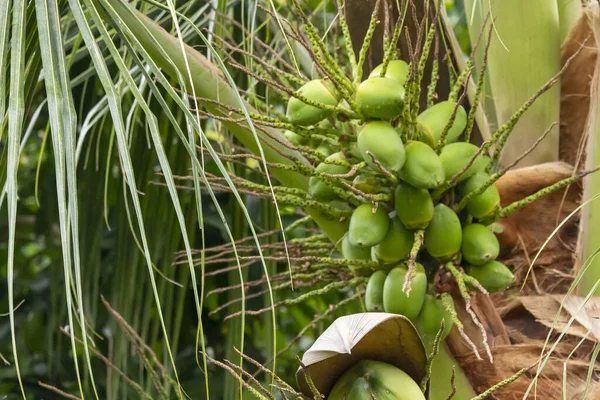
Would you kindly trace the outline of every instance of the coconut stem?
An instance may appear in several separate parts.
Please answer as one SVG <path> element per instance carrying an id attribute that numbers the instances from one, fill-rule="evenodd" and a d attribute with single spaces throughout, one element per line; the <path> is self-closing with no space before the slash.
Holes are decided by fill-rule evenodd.
<path id="1" fill-rule="evenodd" d="M 414 89 L 411 93 L 411 120 L 416 120 L 419 110 L 419 102 L 421 91 L 421 83 L 423 79 L 425 67 L 428 59 L 432 43 L 435 37 L 436 29 L 436 25 L 437 13 L 434 21 L 430 26 L 422 51 L 419 61 L 416 76 L 413 82 Z"/>
<path id="2" fill-rule="evenodd" d="M 338 12 L 339 20 L 340 25 L 343 33 L 345 45 L 346 52 L 350 61 L 351 69 L 353 72 L 358 69 L 357 64 L 356 56 L 353 48 L 352 41 L 349 28 L 345 17 L 345 13 L 340 2 L 340 0 L 336 0 L 336 4 Z"/>
<path id="3" fill-rule="evenodd" d="M 464 277 L 464 273 L 460 271 L 450 262 L 445 265 L 445 267 L 455 278 L 461 295 L 467 304 L 470 304 L 471 297 L 466 286 L 465 282 L 463 278 Z"/>
<path id="4" fill-rule="evenodd" d="M 311 291 L 295 298 L 281 301 L 271 306 L 258 310 L 247 310 L 243 313 L 246 315 L 259 315 L 269 311 L 274 307 L 283 306 L 288 306 L 302 303 L 307 300 L 318 296 L 322 296 L 334 290 L 345 288 L 349 286 L 356 286 L 367 282 L 368 278 L 364 277 L 356 277 L 348 281 L 343 280 L 331 283 L 322 288 Z M 236 312 L 225 317 L 224 320 L 228 320 L 235 317 L 241 316 L 243 312 Z"/>
<path id="5" fill-rule="evenodd" d="M 456 378 L 455 370 L 455 366 L 453 364 L 452 369 L 451 382 L 451 387 L 452 389 L 450 393 L 446 398 L 445 400 L 452 400 L 457 391 L 455 380 Z"/>
<path id="6" fill-rule="evenodd" d="M 432 64 L 431 79 L 429 86 L 428 84 L 427 99 L 427 107 L 433 106 L 437 97 L 436 90 L 437 84 L 439 77 L 439 36 L 436 35 L 435 39 L 434 56 Z"/>
<path id="7" fill-rule="evenodd" d="M 487 398 L 492 394 L 498 390 L 504 387 L 517 380 L 534 366 L 538 363 L 537 362 L 531 366 L 526 367 L 520 370 L 512 376 L 502 381 L 491 387 L 484 392 L 477 396 L 470 400 L 483 400 Z"/>
<path id="8" fill-rule="evenodd" d="M 377 0 L 374 7 L 366 34 L 363 43 L 359 52 L 359 57 L 357 65 L 357 69 L 353 72 L 354 86 L 358 86 L 362 79 L 362 71 L 364 63 L 366 59 L 366 55 L 368 50 L 375 31 L 376 27 L 378 23 L 378 13 L 381 1 Z"/>
<path id="9" fill-rule="evenodd" d="M 445 321 L 442 317 L 440 328 L 437 333 L 434 339 L 431 352 L 427 358 L 427 362 L 425 367 L 426 373 L 422 380 L 420 384 L 421 391 L 425 392 L 427 388 L 427 384 L 431 377 L 433 360 L 436 358 L 439 352 L 441 342 L 445 324 Z"/>
<path id="10" fill-rule="evenodd" d="M 472 131 L 474 126 L 476 115 L 480 100 L 481 95 L 485 86 L 486 75 L 487 65 L 488 65 L 487 60 L 491 41 L 491 37 L 493 30 L 493 26 L 490 26 L 489 30 L 486 44 L 480 70 L 475 93 L 468 116 L 464 136 L 464 141 L 469 142 Z"/>
<path id="11" fill-rule="evenodd" d="M 375 158 L 374 154 L 368 151 L 365 153 L 370 157 L 372 161 L 383 174 L 392 181 L 393 185 L 398 183 L 398 179 L 388 170 Z"/>
<path id="12" fill-rule="evenodd" d="M 385 193 L 371 194 L 365 193 L 354 187 L 349 183 L 341 180 L 342 185 L 357 195 L 369 201 L 376 202 L 387 202 L 392 200 L 392 195 Z"/>
<path id="13" fill-rule="evenodd" d="M 236 371 L 237 368 L 234 369 L 226 364 L 219 361 L 213 358 L 206 354 L 207 359 L 216 365 L 222 368 L 240 380 L 241 383 L 244 387 L 247 390 L 255 396 L 260 400 L 268 400 L 271 398 L 273 398 L 272 395 L 268 397 L 265 396 L 252 385 L 246 382 L 240 377 Z"/>
<path id="14" fill-rule="evenodd" d="M 391 41 L 386 45 L 385 53 L 380 76 L 384 78 L 389 64 L 391 60 L 393 60 L 396 54 L 398 41 L 405 21 L 406 15 L 408 8 L 408 0 L 405 4 L 404 10 L 402 13 L 402 17 L 399 17 L 395 25 L 394 32 Z"/>
<path id="15" fill-rule="evenodd" d="M 299 364 L 301 369 L 302 369 L 308 386 L 310 390 L 313 395 L 313 399 L 324 399 L 325 397 L 319 392 L 314 383 L 304 364 L 302 362 L 299 356 L 295 356 Z"/>
<path id="16" fill-rule="evenodd" d="M 409 254 L 408 263 L 408 268 L 402 290 L 408 297 L 412 288 L 412 281 L 414 277 L 415 273 L 416 262 L 416 258 L 421 247 L 424 241 L 424 230 L 417 230 L 414 234 L 414 239 L 412 247 Z"/>
<path id="17" fill-rule="evenodd" d="M 436 148 L 438 155 L 446 144 L 446 140 L 450 130 L 452 127 L 456 118 L 457 113 L 461 103 L 467 94 L 467 86 L 465 89 L 458 100 L 457 100 L 450 118 L 444 129 L 441 134 Z M 469 68 L 467 74 L 469 78 L 472 71 L 472 68 Z M 466 83 L 467 85 L 469 81 L 467 77 Z M 464 70 L 467 71 L 467 69 Z"/>
<path id="18" fill-rule="evenodd" d="M 446 312 L 450 315 L 453 322 L 459 329 L 463 329 L 463 324 L 458 318 L 457 314 L 454 307 L 454 301 L 450 293 L 445 292 L 440 294 L 440 299 L 444 308 Z"/>
<path id="19" fill-rule="evenodd" d="M 465 274 L 463 277 L 464 281 L 479 290 L 482 294 L 487 295 L 490 293 L 480 284 L 478 280 L 471 276 Z"/>
<path id="20" fill-rule="evenodd" d="M 312 47 L 312 54 L 316 60 L 321 66 L 339 85 L 336 85 L 344 97 L 347 101 L 351 100 L 353 89 L 352 85 L 339 66 L 328 52 L 324 43 L 321 39 L 316 28 L 303 12 L 297 0 L 293 0 L 295 6 L 304 25 L 305 30 L 309 38 L 309 41 Z"/>
<path id="21" fill-rule="evenodd" d="M 552 185 L 542 189 L 533 194 L 511 204 L 499 211 L 494 218 L 494 220 L 498 220 L 506 215 L 530 204 L 544 196 L 554 192 L 572 184 L 578 181 L 584 177 L 600 170 L 600 166 L 589 171 L 587 171 L 572 177 L 564 179 Z"/>

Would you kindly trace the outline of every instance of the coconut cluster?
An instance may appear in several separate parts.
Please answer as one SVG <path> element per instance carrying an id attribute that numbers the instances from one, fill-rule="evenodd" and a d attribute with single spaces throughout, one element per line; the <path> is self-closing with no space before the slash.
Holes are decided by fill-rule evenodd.
<path id="1" fill-rule="evenodd" d="M 311 147 L 327 157 L 316 166 L 316 174 L 310 178 L 308 191 L 313 200 L 352 208 L 348 231 L 340 243 L 341 254 L 356 274 L 364 274 L 363 261 L 377 262 L 378 267 L 370 276 L 365 298 L 367 311 L 382 311 L 403 315 L 422 326 L 425 333 L 435 335 L 440 327 L 441 319 L 445 320 L 445 336 L 452 326 L 451 309 L 439 299 L 434 280 L 436 275 L 451 269 L 460 273 L 471 288 L 493 292 L 507 288 L 514 281 L 511 271 L 496 259 L 499 253 L 499 242 L 489 225 L 500 208 L 500 195 L 494 183 L 481 192 L 490 179 L 490 159 L 479 151 L 479 147 L 459 139 L 467 126 L 468 116 L 464 108 L 452 100 L 441 101 L 420 112 L 416 118 L 407 118 L 405 107 L 405 90 L 410 68 L 403 60 L 393 60 L 384 68 L 380 65 L 357 87 L 353 98 L 362 116 L 354 119 L 335 114 L 341 98 L 334 84 L 327 80 L 312 80 L 297 91 L 305 101 L 295 97 L 289 99 L 286 115 L 288 122 L 299 126 L 341 130 L 339 134 L 345 140 L 337 147 L 329 142 L 309 141 L 292 131 L 285 132 L 288 139 L 294 145 Z M 360 201 L 349 202 L 340 197 L 342 191 L 363 194 Z M 456 207 L 462 199 L 469 199 L 462 208 Z M 353 173 L 359 163 L 362 167 Z"/>

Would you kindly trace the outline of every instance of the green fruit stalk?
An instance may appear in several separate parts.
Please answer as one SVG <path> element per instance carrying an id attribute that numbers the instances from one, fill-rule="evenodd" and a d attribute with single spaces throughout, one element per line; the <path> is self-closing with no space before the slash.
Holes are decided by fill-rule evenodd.
<path id="1" fill-rule="evenodd" d="M 469 264 L 476 265 L 482 265 L 496 259 L 499 254 L 500 248 L 498 240 L 493 232 L 487 227 L 481 224 L 473 223 L 463 227 L 461 252 L 463 257 Z"/>
<path id="2" fill-rule="evenodd" d="M 422 307 L 426 292 L 427 286 L 427 280 L 423 266 L 417 263 L 417 267 L 412 282 L 410 294 L 407 296 L 403 289 L 407 272 L 407 268 L 403 265 L 398 266 L 392 269 L 388 274 L 384 284 L 383 299 L 384 310 L 389 313 L 393 313 L 403 315 L 411 320 L 415 320 L 419 314 Z"/>
<path id="3" fill-rule="evenodd" d="M 384 312 L 383 301 L 383 291 L 384 285 L 387 275 L 385 271 L 380 270 L 373 273 L 370 277 L 368 281 L 366 290 L 365 295 L 365 302 L 366 310 L 370 312 Z"/>
<path id="4" fill-rule="evenodd" d="M 372 247 L 382 242 L 388 231 L 390 223 L 388 215 L 384 208 L 380 206 L 373 213 L 374 206 L 369 203 L 358 206 L 355 210 L 350 218 L 348 236 L 349 240 L 352 245 L 360 247 Z"/>
<path id="5" fill-rule="evenodd" d="M 402 84 L 396 80 L 386 77 L 374 77 L 366 80 L 361 83 L 357 89 L 355 101 L 362 113 L 366 116 L 372 118 L 388 120 L 398 117 L 402 111 L 404 102 L 404 88 Z"/>
<path id="6" fill-rule="evenodd" d="M 383 241 L 377 245 L 373 247 L 373 254 L 377 261 L 387 264 L 396 263 L 406 258 L 409 254 L 412 247 L 413 239 L 413 234 L 410 230 L 406 229 L 397 217 L 393 217 L 391 221 L 389 229 Z"/>
<path id="7" fill-rule="evenodd" d="M 442 262 L 452 259 L 461 249 L 462 237 L 462 229 L 460 221 L 455 212 L 447 206 L 443 204 L 438 204 L 434 210 L 434 215 L 424 233 L 424 245 L 430 255 Z"/>
<path id="8" fill-rule="evenodd" d="M 417 121 L 421 128 L 426 131 L 433 139 L 436 144 L 439 141 L 444 130 L 450 120 L 454 110 L 456 103 L 452 101 L 442 101 L 432 106 L 425 110 L 417 117 Z M 450 143 L 458 139 L 466 127 L 467 121 L 467 114 L 462 106 L 458 106 L 455 119 L 446 137 L 446 142 Z"/>
<path id="9" fill-rule="evenodd" d="M 291 97 L 288 102 L 286 116 L 289 122 L 295 124 L 304 126 L 316 124 L 329 116 L 332 111 L 320 108 L 307 104 L 295 97 Z M 303 85 L 298 91 L 298 93 L 310 100 L 330 106 L 336 106 L 339 101 L 339 96 L 335 87 L 331 82 L 324 80 L 312 80 Z"/>
<path id="10" fill-rule="evenodd" d="M 425 400 L 425 397 L 417 383 L 406 373 L 400 369 L 392 365 L 378 361 L 368 360 L 362 360 L 353 366 L 340 377 L 332 389 L 327 400 L 369 400 L 373 399 L 382 400 Z"/>
<path id="11" fill-rule="evenodd" d="M 371 153 L 380 164 L 386 169 L 392 172 L 398 172 L 404 164 L 405 160 L 405 152 L 404 145 L 397 131 L 388 123 L 384 121 L 373 121 L 364 125 L 359 133 L 357 141 L 357 146 L 360 153 L 365 162 L 375 170 L 377 167 L 368 153 Z"/>
<path id="12" fill-rule="evenodd" d="M 428 225 L 433 216 L 434 210 L 434 204 L 428 189 L 423 189 L 415 188 L 404 182 L 400 182 L 395 189 L 394 198 L 395 209 L 399 219 L 406 228 L 411 230 L 420 229 L 425 229 Z"/>
<path id="13" fill-rule="evenodd" d="M 495 292 L 503 290 L 509 287 L 514 282 L 514 276 L 508 267 L 501 263 L 494 260 L 480 266 L 470 266 L 466 268 L 466 272 L 475 279 L 489 292 Z"/>
<path id="14" fill-rule="evenodd" d="M 442 339 L 445 339 L 449 334 L 453 326 L 453 320 L 451 315 L 445 309 L 440 299 L 436 299 L 433 295 L 426 294 L 420 316 L 424 333 L 432 337 L 436 336 L 441 326 L 441 321 L 444 320 L 444 329 L 442 335 Z"/>
<path id="15" fill-rule="evenodd" d="M 424 143 L 416 141 L 409 141 L 405 147 L 405 162 L 399 174 L 403 180 L 414 187 L 424 189 L 431 189 L 436 187 L 443 182 L 445 176 L 443 166 L 440 158 L 433 149 Z"/>

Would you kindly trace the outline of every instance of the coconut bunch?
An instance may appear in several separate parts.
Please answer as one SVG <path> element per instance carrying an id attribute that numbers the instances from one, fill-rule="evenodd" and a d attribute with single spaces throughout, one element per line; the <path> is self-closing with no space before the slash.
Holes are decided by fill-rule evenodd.
<path id="1" fill-rule="evenodd" d="M 351 270 L 357 274 L 368 274 L 374 267 L 363 268 L 363 261 L 375 262 L 377 271 L 370 275 L 366 296 L 367 310 L 401 314 L 414 321 L 421 320 L 426 333 L 436 335 L 442 319 L 446 320 L 446 335 L 452 327 L 452 302 L 439 300 L 434 283 L 437 274 L 450 273 L 465 292 L 467 286 L 485 292 L 505 289 L 513 282 L 513 275 L 507 267 L 496 260 L 499 254 L 499 243 L 489 224 L 500 210 L 500 196 L 490 176 L 491 159 L 479 146 L 460 140 L 468 123 L 467 111 L 453 99 L 439 102 L 418 113 L 414 119 L 405 98 L 411 66 L 402 60 L 390 60 L 374 69 L 366 79 L 357 86 L 352 99 L 359 117 L 340 122 L 333 109 L 323 109 L 311 104 L 319 103 L 338 108 L 342 96 L 329 80 L 312 80 L 298 90 L 309 102 L 293 97 L 287 102 L 287 122 L 304 127 L 337 128 L 346 145 L 336 147 L 330 143 L 306 142 L 301 136 L 289 130 L 285 134 L 294 145 L 307 145 L 328 156 L 315 167 L 316 174 L 310 178 L 308 193 L 314 200 L 352 209 L 348 230 L 339 247 Z"/>
<path id="2" fill-rule="evenodd" d="M 334 45 L 325 41 L 295 1 L 299 25 L 281 18 L 286 36 L 300 45 L 310 57 L 316 72 L 311 79 L 279 55 L 270 58 L 270 49 L 256 38 L 257 45 L 264 48 L 264 56 L 247 53 L 221 39 L 232 67 L 243 71 L 268 89 L 259 96 L 255 91 L 247 94 L 258 110 L 247 114 L 233 107 L 204 99 L 222 110 L 215 112 L 199 111 L 209 117 L 259 131 L 274 151 L 291 160 L 292 164 L 269 162 L 269 169 L 291 170 L 308 178 L 308 189 L 259 184 L 236 177 L 236 183 L 250 194 L 271 199 L 281 204 L 319 212 L 320 218 L 347 226 L 347 232 L 335 243 L 336 251 L 319 256 L 319 268 L 334 270 L 342 268 L 358 277 L 368 278 L 367 310 L 402 314 L 433 335 L 445 319 L 445 335 L 453 324 L 462 326 L 454 312 L 450 293 L 460 293 L 469 308 L 470 291 L 486 293 L 505 289 L 513 282 L 513 275 L 509 268 L 498 261 L 499 244 L 495 235 L 496 221 L 544 196 L 567 186 L 588 173 L 583 173 L 563 180 L 502 208 L 496 182 L 521 159 L 502 169 L 498 167 L 499 156 L 515 125 L 536 99 L 558 81 L 558 76 L 547 83 L 509 120 L 479 146 L 471 143 L 477 106 L 484 85 L 484 72 L 479 75 L 470 108 L 465 109 L 465 99 L 473 65 L 473 54 L 460 74 L 451 75 L 449 96 L 439 100 L 436 89 L 439 66 L 437 55 L 442 42 L 436 18 L 420 21 L 418 38 L 402 38 L 415 46 L 404 62 L 397 53 L 403 22 L 400 18 L 386 38 L 384 60 L 363 79 L 363 67 L 372 37 L 378 22 L 376 5 L 360 51 L 355 54 L 342 8 L 332 31 L 341 30 L 344 40 Z M 236 52 L 253 60 L 252 70 L 235 62 Z M 238 163 L 241 156 L 252 158 L 251 154 L 234 154 L 223 158 Z M 431 75 L 426 78 L 425 67 L 434 55 Z M 529 153 L 550 132 L 551 126 L 523 156 Z M 283 108 L 269 98 L 274 95 L 285 102 Z M 403 9 L 401 16 L 410 15 Z"/>

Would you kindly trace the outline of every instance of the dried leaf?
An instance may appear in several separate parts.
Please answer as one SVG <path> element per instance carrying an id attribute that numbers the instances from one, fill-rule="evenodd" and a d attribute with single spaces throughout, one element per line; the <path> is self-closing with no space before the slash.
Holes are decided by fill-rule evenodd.
<path id="1" fill-rule="evenodd" d="M 554 332 L 561 332 L 566 329 L 567 335 L 575 336 L 582 338 L 591 330 L 590 340 L 600 340 L 600 327 L 597 320 L 600 316 L 600 298 L 591 298 L 583 307 L 579 313 L 577 311 L 583 303 L 584 298 L 577 296 L 569 296 L 565 297 L 561 295 L 545 295 L 543 296 L 523 296 L 513 298 L 514 303 L 505 309 L 503 313 L 506 314 L 510 311 L 514 311 L 520 304 L 535 318 L 537 322 L 549 328 L 554 325 Z M 575 320 L 567 330 L 567 322 L 575 315 Z M 561 302 L 563 302 L 563 307 L 560 309 Z"/>
<path id="2" fill-rule="evenodd" d="M 560 144 L 559 151 L 561 160 L 573 165 L 579 165 L 581 155 L 582 143 L 585 139 L 584 133 L 590 107 L 590 84 L 596 66 L 597 51 L 593 43 L 591 24 L 594 19 L 594 11 L 598 9 L 597 4 L 586 7 L 585 11 L 575 23 L 561 49 L 561 63 L 563 64 L 584 45 L 583 50 L 575 57 L 561 78 L 560 131 Z"/>

